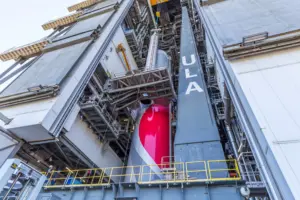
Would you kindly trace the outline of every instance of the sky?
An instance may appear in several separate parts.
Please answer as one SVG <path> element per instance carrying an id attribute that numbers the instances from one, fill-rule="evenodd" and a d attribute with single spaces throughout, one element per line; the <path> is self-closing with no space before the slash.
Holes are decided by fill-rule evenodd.
<path id="1" fill-rule="evenodd" d="M 0 51 L 1 53 L 6 50 L 11 48 L 21 46 L 33 42 L 42 38 L 50 34 L 52 31 L 44 31 L 41 26 L 44 23 L 62 16 L 69 14 L 67 7 L 68 7 L 83 0 L 18 0 L 14 1 L 6 0 L 0 0 L 1 4 L 0 9 Z M 4 62 L 0 61 L 0 73 L 2 72 L 12 64 L 15 62 L 9 61 Z"/>

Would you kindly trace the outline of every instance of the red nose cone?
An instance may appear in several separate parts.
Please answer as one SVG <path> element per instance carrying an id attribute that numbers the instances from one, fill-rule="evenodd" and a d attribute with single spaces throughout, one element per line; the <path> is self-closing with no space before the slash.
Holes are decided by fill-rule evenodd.
<path id="1" fill-rule="evenodd" d="M 169 111 L 167 107 L 160 105 L 154 104 L 147 108 L 140 121 L 139 132 L 139 136 L 142 144 L 145 149 L 155 162 L 157 165 L 161 164 L 162 157 L 169 156 L 169 139 L 170 141 L 169 134 Z M 164 161 L 168 161 L 168 159 L 164 159 Z M 158 166 L 161 167 L 163 166 Z"/>

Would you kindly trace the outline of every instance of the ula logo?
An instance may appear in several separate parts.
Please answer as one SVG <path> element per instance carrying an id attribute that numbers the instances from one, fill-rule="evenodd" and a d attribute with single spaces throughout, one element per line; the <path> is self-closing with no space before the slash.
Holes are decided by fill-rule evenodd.
<path id="1" fill-rule="evenodd" d="M 203 92 L 203 90 L 196 81 L 192 81 L 191 82 L 190 81 L 186 90 L 185 94 L 188 95 L 192 92 L 196 91 L 200 93 L 201 92 Z M 182 64 L 185 66 L 190 66 L 196 63 L 196 58 L 194 54 L 192 54 L 190 59 L 191 61 L 192 62 L 188 63 L 186 58 L 184 55 L 182 58 Z M 191 74 L 190 70 L 189 68 L 185 68 L 185 78 L 188 79 L 199 76 L 196 74 Z"/>

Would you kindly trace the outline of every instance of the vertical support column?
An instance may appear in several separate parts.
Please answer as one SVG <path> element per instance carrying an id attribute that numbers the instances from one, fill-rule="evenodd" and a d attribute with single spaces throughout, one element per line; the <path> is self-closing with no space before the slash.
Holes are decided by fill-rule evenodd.
<path id="1" fill-rule="evenodd" d="M 88 192 L 88 188 L 85 187 L 84 189 L 84 193 L 83 200 L 86 200 L 87 198 Z"/>
<path id="2" fill-rule="evenodd" d="M 209 192 L 209 187 L 210 186 L 206 185 L 205 189 L 207 196 L 207 200 L 211 200 L 210 191 Z"/>
<path id="3" fill-rule="evenodd" d="M 119 192 L 117 196 L 120 197 L 124 197 L 124 189 L 121 183 L 118 184 L 119 190 Z"/>
<path id="4" fill-rule="evenodd" d="M 154 68 L 156 63 L 156 59 L 158 47 L 158 36 L 156 32 L 154 32 L 151 36 L 149 46 L 147 58 L 146 63 L 145 71 L 150 70 Z"/>
<path id="5" fill-rule="evenodd" d="M 153 23 L 155 28 L 157 28 L 157 23 L 156 25 L 155 18 L 153 12 L 152 5 L 151 4 L 151 0 L 147 0 L 148 6 L 151 16 Z"/>
<path id="6" fill-rule="evenodd" d="M 102 187 L 101 191 L 101 195 L 99 199 L 102 200 L 104 200 L 105 196 L 105 187 Z"/>

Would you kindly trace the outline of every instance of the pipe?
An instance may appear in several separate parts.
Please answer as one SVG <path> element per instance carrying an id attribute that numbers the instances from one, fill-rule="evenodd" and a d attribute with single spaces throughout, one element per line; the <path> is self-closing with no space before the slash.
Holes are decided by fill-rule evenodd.
<path id="1" fill-rule="evenodd" d="M 60 152 L 66 160 L 69 165 L 69 166 L 73 166 L 71 161 L 70 161 L 65 153 L 56 141 L 55 143 L 58 148 Z"/>
<path id="2" fill-rule="evenodd" d="M 225 109 L 224 107 L 225 111 L 225 122 L 229 125 L 231 122 L 231 100 L 228 89 L 227 88 L 224 82 L 224 105 Z"/>
<path id="3" fill-rule="evenodd" d="M 225 126 L 227 134 L 229 138 L 229 140 L 231 144 L 236 160 L 239 156 L 237 149 L 236 143 L 234 139 L 233 132 L 232 134 L 231 127 L 226 123 L 225 122 Z M 239 168 L 239 169 L 241 173 L 240 173 L 242 176 L 243 180 L 247 180 L 246 179 L 244 168 L 242 168 L 242 166 L 239 161 L 238 159 L 238 163 L 237 161 Z"/>
<path id="4" fill-rule="evenodd" d="M 10 193 L 14 186 L 17 182 L 21 175 L 21 173 L 18 173 L 17 177 L 15 179 L 12 184 L 3 198 L 3 200 L 7 200 L 8 198 L 9 193 Z"/>
<path id="5" fill-rule="evenodd" d="M 127 58 L 127 56 L 125 52 L 126 50 L 122 44 L 119 44 L 117 47 L 117 51 L 122 53 L 123 58 L 126 66 L 127 71 L 131 71 L 131 68 L 129 62 Z"/>
<path id="6" fill-rule="evenodd" d="M 228 137 L 234 153 L 236 160 L 239 156 L 239 150 L 237 149 L 237 145 L 235 139 L 235 138 L 232 131 L 230 126 L 231 116 L 230 117 L 231 109 L 231 99 L 229 93 L 225 84 L 224 85 L 224 96 L 225 114 L 225 126 Z M 242 168 L 241 164 L 238 159 L 238 163 L 239 169 L 241 173 L 243 180 L 247 180 L 246 179 L 244 168 Z"/>
<path id="7" fill-rule="evenodd" d="M 158 47 L 158 36 L 156 32 L 154 32 L 151 36 L 149 46 L 147 58 L 146 63 L 145 71 L 151 70 L 154 69 L 156 63 L 156 59 Z"/>
<path id="8" fill-rule="evenodd" d="M 153 12 L 152 5 L 151 4 L 151 0 L 147 0 L 149 10 L 150 10 L 151 17 L 155 28 L 157 28 L 157 26 Z"/>

